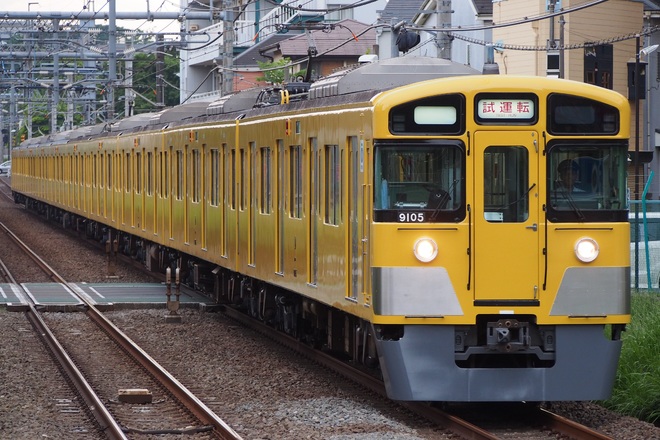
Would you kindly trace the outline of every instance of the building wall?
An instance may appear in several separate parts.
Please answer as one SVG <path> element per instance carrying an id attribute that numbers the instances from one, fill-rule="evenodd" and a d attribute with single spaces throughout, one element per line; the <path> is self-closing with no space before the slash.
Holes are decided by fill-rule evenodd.
<path id="1" fill-rule="evenodd" d="M 644 12 L 642 3 L 628 0 L 610 0 L 601 4 L 564 15 L 565 25 L 563 30 L 564 44 L 568 49 L 564 51 L 564 78 L 582 82 L 585 82 L 585 54 L 584 43 L 612 41 L 612 89 L 628 97 L 628 63 L 635 60 L 636 42 L 635 37 L 616 41 L 619 37 L 632 36 L 643 30 Z M 547 72 L 547 51 L 529 51 L 505 49 L 495 54 L 495 60 L 499 65 L 501 74 L 521 74 L 545 76 Z M 550 19 L 515 26 L 499 28 L 493 31 L 493 42 L 508 45 L 547 47 L 551 30 Z M 525 17 L 535 17 L 546 13 L 546 0 L 506 0 L 493 3 L 493 21 L 498 24 L 514 22 Z M 648 144 L 648 136 L 644 136 L 645 124 L 648 103 L 641 101 L 639 111 L 639 139 L 640 151 L 652 149 Z M 630 149 L 635 151 L 635 112 L 634 101 L 631 101 L 632 112 L 631 119 L 631 136 Z M 584 4 L 584 0 L 562 0 L 561 8 L 566 9 Z M 558 40 L 563 36 L 559 18 L 557 16 L 554 20 L 554 39 Z M 646 182 L 646 172 L 640 178 L 642 182 Z M 579 46 L 571 50 L 571 45 Z"/>
<path id="2" fill-rule="evenodd" d="M 564 15 L 564 46 L 581 45 L 586 42 L 607 40 L 641 31 L 643 24 L 643 3 L 626 0 L 611 0 L 595 6 Z M 550 20 L 542 20 L 509 27 L 498 28 L 493 31 L 493 42 L 507 45 L 534 46 L 541 48 L 547 47 L 550 36 Z M 506 49 L 495 54 L 495 60 L 500 66 L 500 72 L 504 74 L 524 74 L 545 76 L 547 67 L 547 54 L 543 51 L 534 51 Z M 493 3 L 493 21 L 498 24 L 517 21 L 525 17 L 535 17 L 546 13 L 546 0 L 508 0 Z M 613 42 L 613 89 L 627 96 L 627 61 L 635 55 L 635 39 Z M 564 78 L 580 81 L 584 81 L 584 48 L 564 50 Z M 584 0 L 562 0 L 562 8 L 565 9 L 583 4 Z M 554 18 L 554 37 L 558 41 L 562 32 L 558 16 Z"/>
<path id="3" fill-rule="evenodd" d="M 488 50 L 487 46 L 481 44 L 464 41 L 459 38 L 455 38 L 452 42 L 452 60 L 469 66 L 482 72 L 484 64 L 487 60 Z M 475 18 L 476 12 L 471 1 L 452 1 L 452 8 L 453 12 L 452 19 L 452 27 L 463 26 L 467 27 L 476 25 L 483 26 L 493 24 L 489 19 L 487 23 L 483 20 Z M 492 41 L 492 29 L 484 29 L 475 31 L 463 32 L 456 32 L 458 36 L 471 38 L 480 41 L 488 42 Z"/>

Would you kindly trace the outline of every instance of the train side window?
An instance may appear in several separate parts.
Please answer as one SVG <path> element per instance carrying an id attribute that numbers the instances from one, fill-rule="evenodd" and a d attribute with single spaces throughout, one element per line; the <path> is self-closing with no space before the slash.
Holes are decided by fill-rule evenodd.
<path id="1" fill-rule="evenodd" d="M 554 222 L 595 221 L 625 221 L 625 213 L 628 207 L 627 194 L 627 185 L 628 151 L 626 142 L 566 139 L 549 142 L 547 160 L 547 196 L 548 218 Z"/>
<path id="2" fill-rule="evenodd" d="M 422 223 L 429 222 L 459 222 L 466 216 L 465 193 L 465 148 L 463 142 L 451 140 L 430 142 L 379 142 L 375 145 L 374 156 L 374 219 L 378 222 Z"/>

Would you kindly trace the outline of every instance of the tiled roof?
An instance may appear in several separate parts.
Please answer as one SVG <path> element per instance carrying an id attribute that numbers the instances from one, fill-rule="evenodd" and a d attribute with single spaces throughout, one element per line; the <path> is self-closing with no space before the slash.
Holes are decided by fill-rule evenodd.
<path id="1" fill-rule="evenodd" d="M 262 62 L 267 62 L 272 60 L 260 54 L 260 51 L 268 47 L 275 45 L 284 40 L 291 38 L 293 34 L 273 34 L 247 49 L 235 57 L 233 63 L 235 66 L 252 67 L 257 67 L 257 61 Z"/>
<path id="2" fill-rule="evenodd" d="M 381 18 L 387 23 L 390 19 L 394 18 L 395 24 L 400 21 L 404 20 L 409 23 L 421 9 L 425 2 L 425 0 L 389 0 L 385 8 L 381 13 Z M 476 11 L 480 15 L 492 15 L 493 7 L 492 0 L 472 0 Z"/>
<path id="3" fill-rule="evenodd" d="M 310 31 L 311 39 L 315 46 L 319 55 L 343 57 L 359 56 L 372 51 L 376 41 L 376 33 L 374 29 L 370 29 L 369 25 L 353 20 L 347 19 L 334 24 L 334 29 L 329 32 L 318 30 Z M 308 36 L 305 34 L 301 34 L 289 38 L 280 42 L 279 47 L 282 55 L 286 57 L 296 58 L 307 56 L 309 44 Z"/>
<path id="4" fill-rule="evenodd" d="M 413 18 L 421 9 L 425 0 L 389 0 L 385 8 L 381 13 L 381 19 L 386 23 L 390 21 L 390 19 L 394 19 L 394 24 L 403 20 L 407 22 L 411 22 Z"/>
<path id="5" fill-rule="evenodd" d="M 478 14 L 492 15 L 493 9 L 493 4 L 492 0 L 473 0 L 473 3 Z"/>

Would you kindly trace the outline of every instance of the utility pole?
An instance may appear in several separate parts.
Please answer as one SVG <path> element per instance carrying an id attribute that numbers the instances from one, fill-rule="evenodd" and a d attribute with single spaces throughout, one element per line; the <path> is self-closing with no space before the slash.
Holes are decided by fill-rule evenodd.
<path id="1" fill-rule="evenodd" d="M 52 70 L 53 80 L 51 90 L 51 109 L 50 122 L 51 127 L 50 131 L 52 135 L 57 132 L 58 107 L 59 101 L 59 60 L 58 45 L 56 44 L 53 56 L 53 72 Z M 59 23 L 59 19 L 53 19 L 53 28 L 55 39 L 58 40 Z"/>
<path id="2" fill-rule="evenodd" d="M 549 38 L 547 44 L 547 59 L 546 75 L 549 77 L 560 77 L 560 59 L 559 44 L 555 37 L 555 21 L 554 17 L 551 17 L 549 23 Z M 552 15 L 555 11 L 557 0 L 549 0 L 548 7 L 548 12 Z"/>
<path id="3" fill-rule="evenodd" d="M 222 84 L 222 95 L 226 95 L 233 92 L 233 47 L 234 35 L 233 22 L 235 14 L 233 0 L 224 0 L 225 13 L 223 21 L 223 35 Z M 211 12 L 212 18 L 214 14 L 211 2 Z"/>
<path id="4" fill-rule="evenodd" d="M 560 29 L 559 48 L 559 78 L 564 78 L 565 76 L 564 68 L 565 54 L 564 43 L 565 45 L 565 20 L 563 14 L 559 18 Z"/>
<path id="5" fill-rule="evenodd" d="M 116 47 L 117 41 L 116 14 L 116 0 L 109 0 L 109 21 L 108 52 L 108 71 L 109 73 L 107 87 L 107 115 L 106 120 L 108 123 L 112 123 L 114 116 L 115 104 L 114 102 L 115 88 L 117 77 L 117 51 Z"/>
<path id="6" fill-rule="evenodd" d="M 443 30 L 451 28 L 451 20 L 452 12 L 451 0 L 436 0 L 436 8 L 437 26 L 440 31 L 436 35 L 436 43 L 438 50 L 438 58 L 450 60 L 451 58 L 451 53 L 452 41 L 447 32 L 443 32 Z"/>
<path id="7" fill-rule="evenodd" d="M 163 35 L 158 35 L 157 38 L 158 43 L 156 53 L 156 103 L 158 108 L 161 108 L 165 106 L 165 98 L 164 94 L 165 90 L 164 76 L 164 49 L 163 42 L 164 38 Z"/>
<path id="8" fill-rule="evenodd" d="M 69 130 L 73 129 L 74 125 L 74 105 L 75 91 L 73 88 L 74 80 L 74 76 L 73 72 L 65 72 L 67 79 L 67 83 L 64 87 L 66 94 L 67 111 L 63 129 L 65 130 Z"/>
<path id="9" fill-rule="evenodd" d="M 12 83 L 10 90 L 9 115 L 9 125 L 8 127 L 9 141 L 8 145 L 10 158 L 14 143 L 14 139 L 15 133 L 14 128 L 16 117 L 16 100 L 15 85 Z"/>
<path id="10" fill-rule="evenodd" d="M 133 116 L 133 111 L 135 99 L 135 92 L 132 87 L 134 71 L 133 66 L 133 55 L 134 53 L 132 45 L 133 41 L 132 37 L 127 37 L 126 40 L 125 60 L 124 77 L 124 99 L 125 109 L 124 113 L 125 117 Z"/>

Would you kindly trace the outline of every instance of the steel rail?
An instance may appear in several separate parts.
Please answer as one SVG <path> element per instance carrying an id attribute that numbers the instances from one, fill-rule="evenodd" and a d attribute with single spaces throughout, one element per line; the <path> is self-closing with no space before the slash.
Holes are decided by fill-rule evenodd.
<path id="1" fill-rule="evenodd" d="M 4 225 L 0 222 L 0 227 L 47 273 L 52 280 L 65 286 L 85 304 L 87 315 L 123 349 L 157 380 L 196 417 L 203 423 L 213 427 L 215 436 L 224 440 L 242 440 L 239 435 L 191 392 L 143 350 L 102 314 L 86 296 L 78 293 L 78 288 L 68 282 L 44 261 Z"/>
<path id="2" fill-rule="evenodd" d="M 194 415 L 203 423 L 213 426 L 215 435 L 224 440 L 241 440 L 240 436 L 182 384 L 111 322 L 85 298 L 80 298 L 89 306 L 88 314 L 108 335 L 135 359 L 151 374 L 160 382 Z"/>
<path id="3" fill-rule="evenodd" d="M 611 437 L 580 424 L 542 408 L 539 408 L 539 411 L 537 415 L 537 420 L 547 426 L 554 431 L 558 432 L 575 440 L 613 440 Z"/>
<path id="4" fill-rule="evenodd" d="M 112 440 L 128 440 L 119 425 L 77 367 L 73 361 L 51 331 L 32 303 L 28 301 L 29 308 L 24 314 L 46 346 L 50 353 L 56 361 L 65 375 L 73 385 L 86 404 L 86 408 L 91 414 L 101 430 Z M 0 228 L 34 260 L 43 268 L 47 267 L 51 270 L 43 261 L 39 262 L 38 256 L 4 225 L 0 222 Z M 15 280 L 4 264 L 0 261 L 4 275 L 16 284 Z"/>
<path id="5" fill-rule="evenodd" d="M 100 430 L 113 440 L 128 440 L 122 429 L 98 396 L 48 327 L 33 304 L 29 304 L 29 310 L 25 312 L 26 316 L 49 350 L 60 366 L 64 373 L 69 379 L 83 399 L 86 405 L 86 409 L 91 413 L 96 421 L 99 425 Z"/>
<path id="6" fill-rule="evenodd" d="M 225 307 L 221 310 L 228 317 L 255 330 L 273 340 L 338 373 L 358 383 L 367 389 L 387 398 L 384 383 L 377 378 L 358 370 L 331 356 L 314 349 L 292 337 L 275 331 L 270 327 L 230 307 Z M 425 418 L 434 423 L 459 435 L 463 438 L 471 440 L 497 440 L 498 438 L 490 433 L 458 417 L 449 414 L 439 409 L 422 402 L 411 402 L 397 401 L 396 403 Z"/>

